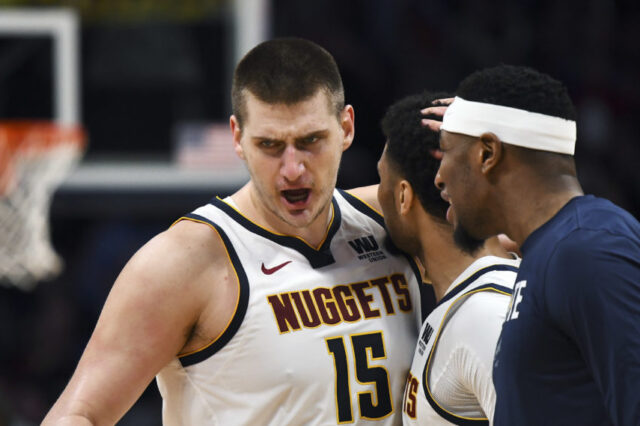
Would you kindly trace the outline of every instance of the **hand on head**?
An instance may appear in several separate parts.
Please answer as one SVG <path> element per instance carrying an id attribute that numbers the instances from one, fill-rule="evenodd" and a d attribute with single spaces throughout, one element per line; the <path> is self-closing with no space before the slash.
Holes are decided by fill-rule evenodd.
<path id="1" fill-rule="evenodd" d="M 449 105 L 453 102 L 454 98 L 450 98 L 438 99 L 432 102 L 432 106 L 422 109 L 421 112 L 423 116 L 427 116 L 434 115 L 439 117 L 443 117 L 446 110 Z M 439 132 L 442 124 L 442 120 L 436 120 L 432 118 L 422 118 L 422 125 L 429 128 L 435 132 Z"/>

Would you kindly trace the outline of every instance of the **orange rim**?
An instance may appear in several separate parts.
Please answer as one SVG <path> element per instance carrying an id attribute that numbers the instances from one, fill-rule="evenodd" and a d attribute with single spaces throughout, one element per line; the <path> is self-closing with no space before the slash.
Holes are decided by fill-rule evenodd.
<path id="1" fill-rule="evenodd" d="M 60 125 L 52 122 L 42 121 L 26 121 L 0 121 L 0 141 L 4 142 L 11 150 L 20 150 L 20 146 L 27 140 L 31 143 L 46 149 L 54 145 L 61 143 L 68 143 L 76 145 L 82 149 L 86 143 L 86 134 L 82 127 L 77 125 Z"/>
<path id="2" fill-rule="evenodd" d="M 86 145 L 86 133 L 82 127 L 77 125 L 60 125 L 53 122 L 43 121 L 19 120 L 21 121 L 0 121 L 0 195 L 4 194 L 11 185 L 13 178 L 13 160 L 19 152 L 40 153 L 45 152 L 54 147 L 62 145 L 71 145 L 82 151 Z"/>

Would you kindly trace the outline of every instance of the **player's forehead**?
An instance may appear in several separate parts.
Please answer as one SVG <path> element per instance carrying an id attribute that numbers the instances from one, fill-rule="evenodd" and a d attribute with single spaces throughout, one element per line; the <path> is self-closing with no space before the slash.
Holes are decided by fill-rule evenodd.
<path id="1" fill-rule="evenodd" d="M 460 145 L 465 144 L 474 140 L 474 138 L 463 134 L 449 132 L 445 130 L 441 130 L 439 137 L 439 144 L 442 149 L 450 149 L 456 147 Z"/>
<path id="2" fill-rule="evenodd" d="M 246 95 L 246 108 L 247 114 L 245 127 L 252 133 L 263 133 L 272 135 L 285 134 L 303 134 L 323 130 L 329 130 L 337 125 L 337 118 L 332 110 L 327 94 L 322 90 L 318 90 L 314 95 L 301 101 L 293 103 L 268 103 L 258 98 L 249 91 Z"/>
<path id="3" fill-rule="evenodd" d="M 445 130 L 441 130 L 440 132 L 439 139 L 440 146 L 442 147 L 455 143 L 455 137 L 456 135 Z"/>

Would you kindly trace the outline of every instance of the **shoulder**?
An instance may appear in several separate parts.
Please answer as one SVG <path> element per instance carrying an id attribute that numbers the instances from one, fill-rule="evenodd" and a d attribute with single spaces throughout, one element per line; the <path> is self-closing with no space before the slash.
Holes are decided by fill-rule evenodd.
<path id="1" fill-rule="evenodd" d="M 205 249 L 209 251 L 214 250 L 208 254 L 212 256 L 220 253 L 224 251 L 224 245 L 220 237 L 219 232 L 215 226 L 209 222 L 197 221 L 186 218 L 182 218 L 174 224 L 162 234 L 168 244 L 175 244 L 183 250 L 188 252 Z M 201 255 L 206 255 L 206 253 L 201 253 Z"/>
<path id="2" fill-rule="evenodd" d="M 616 246 L 624 241 L 634 242 L 636 246 L 640 245 L 640 223 L 628 212 L 608 200 L 590 196 L 584 196 L 577 199 L 574 206 L 574 227 L 562 241 L 565 246 L 575 245 L 577 249 L 583 243 L 583 250 L 605 246 L 611 243 Z M 584 244 L 586 243 L 598 243 L 596 244 Z"/>
<path id="3" fill-rule="evenodd" d="M 603 304 L 610 307 L 627 305 L 629 301 L 636 300 L 640 297 L 640 283 L 637 278 L 640 274 L 640 240 L 632 235 L 612 231 L 611 223 L 602 226 L 580 227 L 571 232 L 549 251 L 548 265 L 544 275 L 546 299 L 550 311 L 560 319 L 569 314 L 582 318 L 586 317 L 599 310 Z"/>
<path id="4" fill-rule="evenodd" d="M 592 196 L 584 196 L 577 199 L 575 208 L 580 226 L 597 229 L 605 229 L 616 234 L 616 230 L 621 231 L 626 231 L 634 229 L 636 234 L 640 228 L 640 223 L 630 213 L 608 200 Z"/>
<path id="5" fill-rule="evenodd" d="M 218 235 L 206 224 L 182 220 L 150 240 L 131 258 L 116 281 L 114 288 L 125 294 L 138 294 L 155 303 L 169 303 L 182 310 L 186 314 L 191 311 L 196 318 L 202 310 L 206 309 L 212 295 L 219 287 L 218 281 L 222 282 L 226 272 L 230 268 L 224 245 Z M 212 283 L 211 277 L 221 278 Z"/>
<path id="6" fill-rule="evenodd" d="M 484 290 L 464 297 L 454 311 L 446 319 L 446 324 L 442 333 L 442 340 L 448 342 L 445 346 L 471 353 L 475 357 L 483 358 L 492 356 L 496 342 L 506 315 L 510 299 L 508 295 L 488 290 Z"/>
<path id="7" fill-rule="evenodd" d="M 543 230 L 543 243 L 536 250 L 536 255 L 545 258 L 547 263 L 545 280 L 550 280 L 571 278 L 575 279 L 590 278 L 589 282 L 603 274 L 612 267 L 627 267 L 631 264 L 640 264 L 640 223 L 629 213 L 607 200 L 591 196 L 582 196 L 571 201 L 563 216 L 570 219 L 572 226 L 565 226 L 564 229 L 553 228 Z"/>
<path id="8" fill-rule="evenodd" d="M 237 296 L 237 279 L 221 238 L 211 225 L 187 220 L 180 220 L 167 230 L 157 235 L 138 251 L 125 267 L 114 286 L 119 289 L 120 299 L 124 296 L 141 305 L 144 304 L 146 310 L 154 310 L 163 313 L 164 321 L 168 324 L 182 324 L 186 341 L 182 351 L 198 348 L 213 338 L 233 313 L 229 310 Z"/>
<path id="9" fill-rule="evenodd" d="M 483 290 L 465 297 L 449 321 L 447 327 L 461 336 L 473 336 L 478 332 L 482 333 L 492 328 L 500 327 L 505 318 L 507 309 L 510 301 L 510 296 L 505 294 L 489 290 Z"/>
<path id="10" fill-rule="evenodd" d="M 201 223 L 188 220 L 180 220 L 167 230 L 159 234 L 142 247 L 132 260 L 137 267 L 142 267 L 149 274 L 166 274 L 174 271 L 183 275 L 190 276 L 197 275 L 204 269 L 211 267 L 212 262 L 217 263 L 225 261 L 225 247 L 215 228 L 205 223 Z"/>
<path id="11" fill-rule="evenodd" d="M 355 198 L 377 212 L 378 214 L 382 215 L 382 210 L 377 196 L 378 186 L 377 184 L 373 185 L 351 189 L 342 192 Z"/>
<path id="12" fill-rule="evenodd" d="M 547 272 L 547 279 L 552 279 L 556 276 L 591 281 L 595 279 L 615 275 L 616 271 L 622 271 L 630 268 L 637 271 L 640 264 L 640 239 L 632 235 L 614 231 L 611 227 L 580 227 L 575 229 L 558 242 L 549 253 L 549 260 Z"/>

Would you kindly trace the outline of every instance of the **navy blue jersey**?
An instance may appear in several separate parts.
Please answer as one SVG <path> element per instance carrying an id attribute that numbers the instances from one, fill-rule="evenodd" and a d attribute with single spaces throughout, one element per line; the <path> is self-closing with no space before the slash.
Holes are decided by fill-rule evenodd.
<path id="1" fill-rule="evenodd" d="M 522 246 L 523 258 L 516 281 L 512 301 L 496 351 L 493 374 L 497 397 L 494 425 L 640 425 L 640 224 L 633 216 L 608 201 L 591 196 L 573 198 L 550 220 L 531 234 Z"/>

